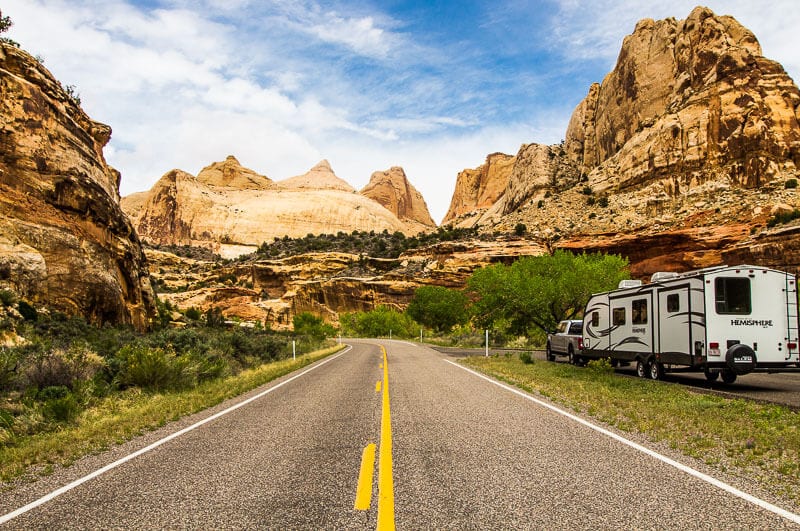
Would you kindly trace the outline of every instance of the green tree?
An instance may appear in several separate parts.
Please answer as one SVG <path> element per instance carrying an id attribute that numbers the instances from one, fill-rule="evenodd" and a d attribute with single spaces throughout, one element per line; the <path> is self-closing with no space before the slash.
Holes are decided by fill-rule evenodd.
<path id="1" fill-rule="evenodd" d="M 620 280 L 629 278 L 628 260 L 615 255 L 585 254 L 575 255 L 567 251 L 558 250 L 552 255 L 523 258 L 509 266 L 499 264 L 478 270 L 468 280 L 467 289 L 473 301 L 472 308 L 476 323 L 483 327 L 491 327 L 501 323 L 512 334 L 526 335 L 534 327 L 544 331 L 554 329 L 559 321 L 578 317 L 592 294 L 616 288 Z"/>
<path id="2" fill-rule="evenodd" d="M 295 333 L 299 335 L 306 335 L 318 340 L 321 340 L 334 335 L 337 331 L 329 324 L 324 323 L 323 319 L 309 312 L 303 312 L 293 317 L 293 324 Z"/>
<path id="3" fill-rule="evenodd" d="M 2 16 L 2 11 L 0 11 L 0 33 L 3 33 L 7 31 L 13 24 L 9 16 Z"/>
<path id="4" fill-rule="evenodd" d="M 373 310 L 366 312 L 358 312 L 344 315 L 340 320 L 344 334 L 364 337 L 385 337 L 391 335 L 395 337 L 402 337 L 406 338 L 415 337 L 418 331 L 418 326 L 407 314 L 399 312 L 387 306 L 379 306 Z"/>
<path id="5" fill-rule="evenodd" d="M 461 291 L 439 286 L 422 286 L 417 289 L 410 304 L 406 310 L 407 314 L 418 323 L 441 332 L 449 332 L 455 325 L 467 323 L 468 319 L 468 300 L 465 294 Z"/>

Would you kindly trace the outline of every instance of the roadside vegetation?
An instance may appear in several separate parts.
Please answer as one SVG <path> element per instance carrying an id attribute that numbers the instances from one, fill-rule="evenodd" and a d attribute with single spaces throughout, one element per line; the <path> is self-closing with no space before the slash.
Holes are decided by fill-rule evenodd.
<path id="1" fill-rule="evenodd" d="M 335 334 L 335 329 L 312 314 L 297 314 L 294 333 L 281 333 L 259 327 L 247 329 L 237 326 L 228 327 L 219 311 L 209 310 L 205 315 L 198 313 L 191 325 L 181 328 L 162 327 L 148 334 L 138 334 L 129 327 L 96 327 L 79 318 L 35 308 L 3 289 L 0 294 L 0 340 L 7 342 L 10 337 L 17 346 L 0 347 L 0 478 L 5 481 L 24 472 L 27 467 L 69 462 L 86 453 L 98 450 L 179 417 L 210 406 L 304 365 L 324 354 L 335 343 L 327 338 Z M 301 357 L 292 363 L 292 340 L 300 354 L 323 350 L 322 354 Z"/>
<path id="2" fill-rule="evenodd" d="M 661 442 L 682 453 L 730 475 L 753 479 L 769 491 L 800 503 L 800 414 L 786 407 L 699 393 L 678 385 L 617 375 L 605 360 L 592 361 L 586 369 L 567 364 L 535 361 L 528 356 L 469 357 L 462 362 L 468 366 L 532 393 L 546 397 L 568 409 L 591 416 L 624 432 L 639 433 L 654 441 Z"/>

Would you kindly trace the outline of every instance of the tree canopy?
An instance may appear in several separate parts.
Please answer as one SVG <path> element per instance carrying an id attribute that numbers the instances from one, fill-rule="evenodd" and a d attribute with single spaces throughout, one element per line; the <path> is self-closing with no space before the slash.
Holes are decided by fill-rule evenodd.
<path id="1" fill-rule="evenodd" d="M 522 258 L 509 266 L 497 264 L 475 271 L 468 281 L 467 291 L 473 302 L 473 313 L 476 324 L 483 327 L 504 326 L 511 334 L 527 335 L 533 326 L 545 331 L 554 329 L 559 321 L 578 317 L 591 295 L 616 288 L 620 280 L 629 278 L 628 260 L 615 255 L 593 254 L 575 254 L 557 249 L 553 255 Z"/>
<path id="2" fill-rule="evenodd" d="M 417 289 L 411 302 L 405 312 L 418 323 L 441 332 L 449 332 L 456 324 L 465 324 L 468 320 L 468 300 L 465 294 L 461 291 L 439 286 L 422 286 Z"/>

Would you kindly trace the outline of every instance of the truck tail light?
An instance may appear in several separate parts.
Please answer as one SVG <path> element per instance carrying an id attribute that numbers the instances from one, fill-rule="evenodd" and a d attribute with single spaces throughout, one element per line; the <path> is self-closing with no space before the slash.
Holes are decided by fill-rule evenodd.
<path id="1" fill-rule="evenodd" d="M 579 350 L 583 350 L 584 348 L 583 339 L 581 338 L 579 339 L 578 340 L 578 348 Z M 791 346 L 790 348 L 792 348 Z"/>

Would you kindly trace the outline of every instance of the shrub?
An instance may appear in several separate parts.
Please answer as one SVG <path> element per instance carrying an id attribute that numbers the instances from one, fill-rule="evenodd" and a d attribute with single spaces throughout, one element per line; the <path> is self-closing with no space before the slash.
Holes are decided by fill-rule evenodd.
<path id="1" fill-rule="evenodd" d="M 11 291 L 7 289 L 2 289 L 0 292 L 0 302 L 3 306 L 8 307 L 13 306 L 17 302 L 16 295 Z"/>
<path id="2" fill-rule="evenodd" d="M 190 387 L 196 380 L 197 374 L 196 369 L 187 356 L 177 356 L 171 346 L 163 347 L 151 347 L 141 344 L 124 346 L 117 354 L 118 364 L 118 371 L 114 381 L 119 388 L 138 387 L 145 389 L 162 390 Z"/>
<path id="3" fill-rule="evenodd" d="M 614 372 L 614 369 L 610 362 L 607 358 L 602 358 L 589 361 L 587 365 L 588 368 L 595 372 L 601 373 L 605 373 L 609 374 Z"/>
<path id="4" fill-rule="evenodd" d="M 23 376 L 25 385 L 39 389 L 62 386 L 73 390 L 77 382 L 90 380 L 106 366 L 104 360 L 86 345 L 81 343 L 74 343 L 69 348 L 57 347 L 50 347 L 40 344 L 27 350 L 27 355 L 21 356 L 19 369 Z"/>
<path id="5" fill-rule="evenodd" d="M 778 213 L 767 221 L 767 227 L 773 227 L 779 224 L 784 224 L 794 220 L 795 219 L 800 218 L 800 210 L 794 209 L 793 211 L 789 212 Z"/>
<path id="6" fill-rule="evenodd" d="M 188 308 L 185 313 L 186 317 L 190 319 L 195 321 L 199 320 L 202 316 L 202 314 L 199 309 L 193 307 Z"/>
<path id="7" fill-rule="evenodd" d="M 599 207 L 604 208 L 608 207 L 609 203 L 609 198 L 604 196 L 598 199 L 597 203 Z"/>
<path id="8" fill-rule="evenodd" d="M 544 200 L 539 200 L 537 204 L 537 208 L 541 209 L 542 208 L 543 208 L 545 204 Z"/>
<path id="9" fill-rule="evenodd" d="M 798 183 L 797 179 L 792 178 L 785 181 L 785 189 L 793 189 L 797 188 L 798 184 Z"/>
<path id="10" fill-rule="evenodd" d="M 523 236 L 527 231 L 527 227 L 526 225 L 522 223 L 518 223 L 515 227 L 514 232 L 516 236 Z"/>
<path id="11" fill-rule="evenodd" d="M 68 422 L 74 420 L 80 412 L 81 408 L 74 394 L 65 386 L 51 386 L 43 389 L 38 393 L 37 398 L 43 401 L 42 409 L 42 413 L 45 419 L 56 422 Z"/>
<path id="12" fill-rule="evenodd" d="M 18 311 L 26 321 L 36 322 L 38 318 L 38 314 L 35 308 L 31 304 L 21 299 L 18 303 Z"/>
<path id="13" fill-rule="evenodd" d="M 591 187 L 590 186 L 586 186 L 582 189 L 582 193 L 585 195 L 592 195 L 593 193 L 593 191 Z"/>
<path id="14" fill-rule="evenodd" d="M 333 336 L 336 332 L 332 325 L 324 323 L 323 319 L 308 312 L 304 312 L 294 316 L 293 321 L 294 332 L 299 335 L 307 335 L 316 340 L 322 340 L 328 337 Z"/>
<path id="15" fill-rule="evenodd" d="M 586 200 L 586 204 L 589 206 L 591 206 L 595 204 L 595 199 L 593 196 L 589 196 Z"/>
<path id="16" fill-rule="evenodd" d="M 530 353 L 528 352 L 521 352 L 519 356 L 522 363 L 527 364 L 532 364 L 534 361 Z"/>

